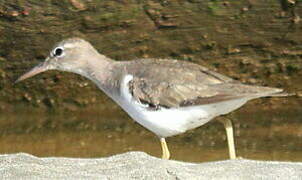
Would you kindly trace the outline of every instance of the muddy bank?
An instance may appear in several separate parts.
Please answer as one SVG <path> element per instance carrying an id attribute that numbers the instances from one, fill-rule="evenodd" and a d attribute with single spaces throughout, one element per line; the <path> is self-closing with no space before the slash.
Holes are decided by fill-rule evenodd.
<path id="1" fill-rule="evenodd" d="M 46 57 L 54 43 L 68 37 L 78 36 L 87 39 L 102 53 L 114 59 L 121 60 L 148 57 L 155 57 L 174 58 L 198 63 L 247 83 L 280 87 L 292 92 L 301 93 L 301 58 L 302 52 L 301 45 L 302 39 L 299 22 L 295 24 L 291 22 L 292 16 L 290 12 L 283 11 L 279 2 L 264 2 L 259 0 L 235 2 L 201 1 L 117 1 L 103 2 L 74 0 L 70 1 L 39 1 L 35 0 L 25 1 L 4 1 L 0 3 L 1 40 L 0 45 L 0 66 L 1 110 L 5 111 L 9 109 L 24 105 L 40 109 L 56 108 L 74 110 L 88 106 L 108 105 L 107 100 L 90 82 L 76 75 L 56 72 L 49 72 L 20 84 L 15 85 L 11 84 L 19 75 Z M 299 13 L 301 8 L 297 6 L 295 11 Z"/>

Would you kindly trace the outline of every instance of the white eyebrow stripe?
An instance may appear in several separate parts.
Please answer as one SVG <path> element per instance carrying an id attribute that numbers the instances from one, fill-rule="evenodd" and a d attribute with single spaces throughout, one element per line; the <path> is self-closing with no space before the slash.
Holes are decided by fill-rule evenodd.
<path id="1" fill-rule="evenodd" d="M 76 44 L 74 43 L 67 43 L 62 46 L 65 48 L 71 48 L 75 47 Z"/>

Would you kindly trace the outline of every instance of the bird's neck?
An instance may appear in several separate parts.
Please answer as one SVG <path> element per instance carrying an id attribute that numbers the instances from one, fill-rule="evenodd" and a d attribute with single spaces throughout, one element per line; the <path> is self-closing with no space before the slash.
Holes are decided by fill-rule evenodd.
<path id="1" fill-rule="evenodd" d="M 109 58 L 103 55 L 99 54 L 98 55 L 91 59 L 87 60 L 86 64 L 80 69 L 78 69 L 76 73 L 81 75 L 89 79 L 95 83 L 98 87 L 104 91 L 107 95 L 112 96 L 110 93 L 112 88 L 115 84 L 116 83 L 114 78 L 114 67 L 116 63 L 116 62 Z"/>

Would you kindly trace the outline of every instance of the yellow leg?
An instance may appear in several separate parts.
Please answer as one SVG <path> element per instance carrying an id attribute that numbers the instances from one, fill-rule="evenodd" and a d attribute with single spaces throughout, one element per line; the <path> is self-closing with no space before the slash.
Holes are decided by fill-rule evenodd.
<path id="1" fill-rule="evenodd" d="M 169 159 L 170 158 L 170 154 L 167 144 L 165 140 L 165 138 L 160 138 L 161 145 L 162 149 L 162 159 Z"/>
<path id="2" fill-rule="evenodd" d="M 236 159 L 236 154 L 234 141 L 233 128 L 231 120 L 226 118 L 222 118 L 224 119 L 219 119 L 221 120 L 219 121 L 223 123 L 226 130 L 228 144 L 229 152 L 230 159 Z"/>

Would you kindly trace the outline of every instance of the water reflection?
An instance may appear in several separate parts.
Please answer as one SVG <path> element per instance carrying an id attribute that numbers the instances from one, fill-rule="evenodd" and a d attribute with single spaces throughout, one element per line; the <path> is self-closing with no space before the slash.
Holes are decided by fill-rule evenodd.
<path id="1" fill-rule="evenodd" d="M 129 151 L 143 151 L 154 156 L 161 157 L 161 151 L 159 142 L 155 135 L 147 131 L 132 121 L 123 113 L 114 116 L 95 111 L 93 115 L 87 116 L 87 110 L 70 113 L 45 113 L 32 112 L 6 113 L 6 116 L 0 116 L 1 124 L 0 153 L 6 153 L 25 152 L 39 156 L 91 157 L 99 157 L 108 156 Z M 296 161 L 302 161 L 302 126 L 301 122 L 302 110 L 296 106 L 273 107 L 265 108 L 268 104 L 259 106 L 259 108 L 255 108 L 258 102 L 249 104 L 230 116 L 234 119 L 237 152 L 238 156 L 245 158 L 267 160 Z M 196 162 L 221 160 L 228 159 L 228 152 L 225 134 L 222 124 L 213 121 L 197 129 L 178 136 L 172 137 L 167 139 L 172 155 L 172 159 Z"/>

